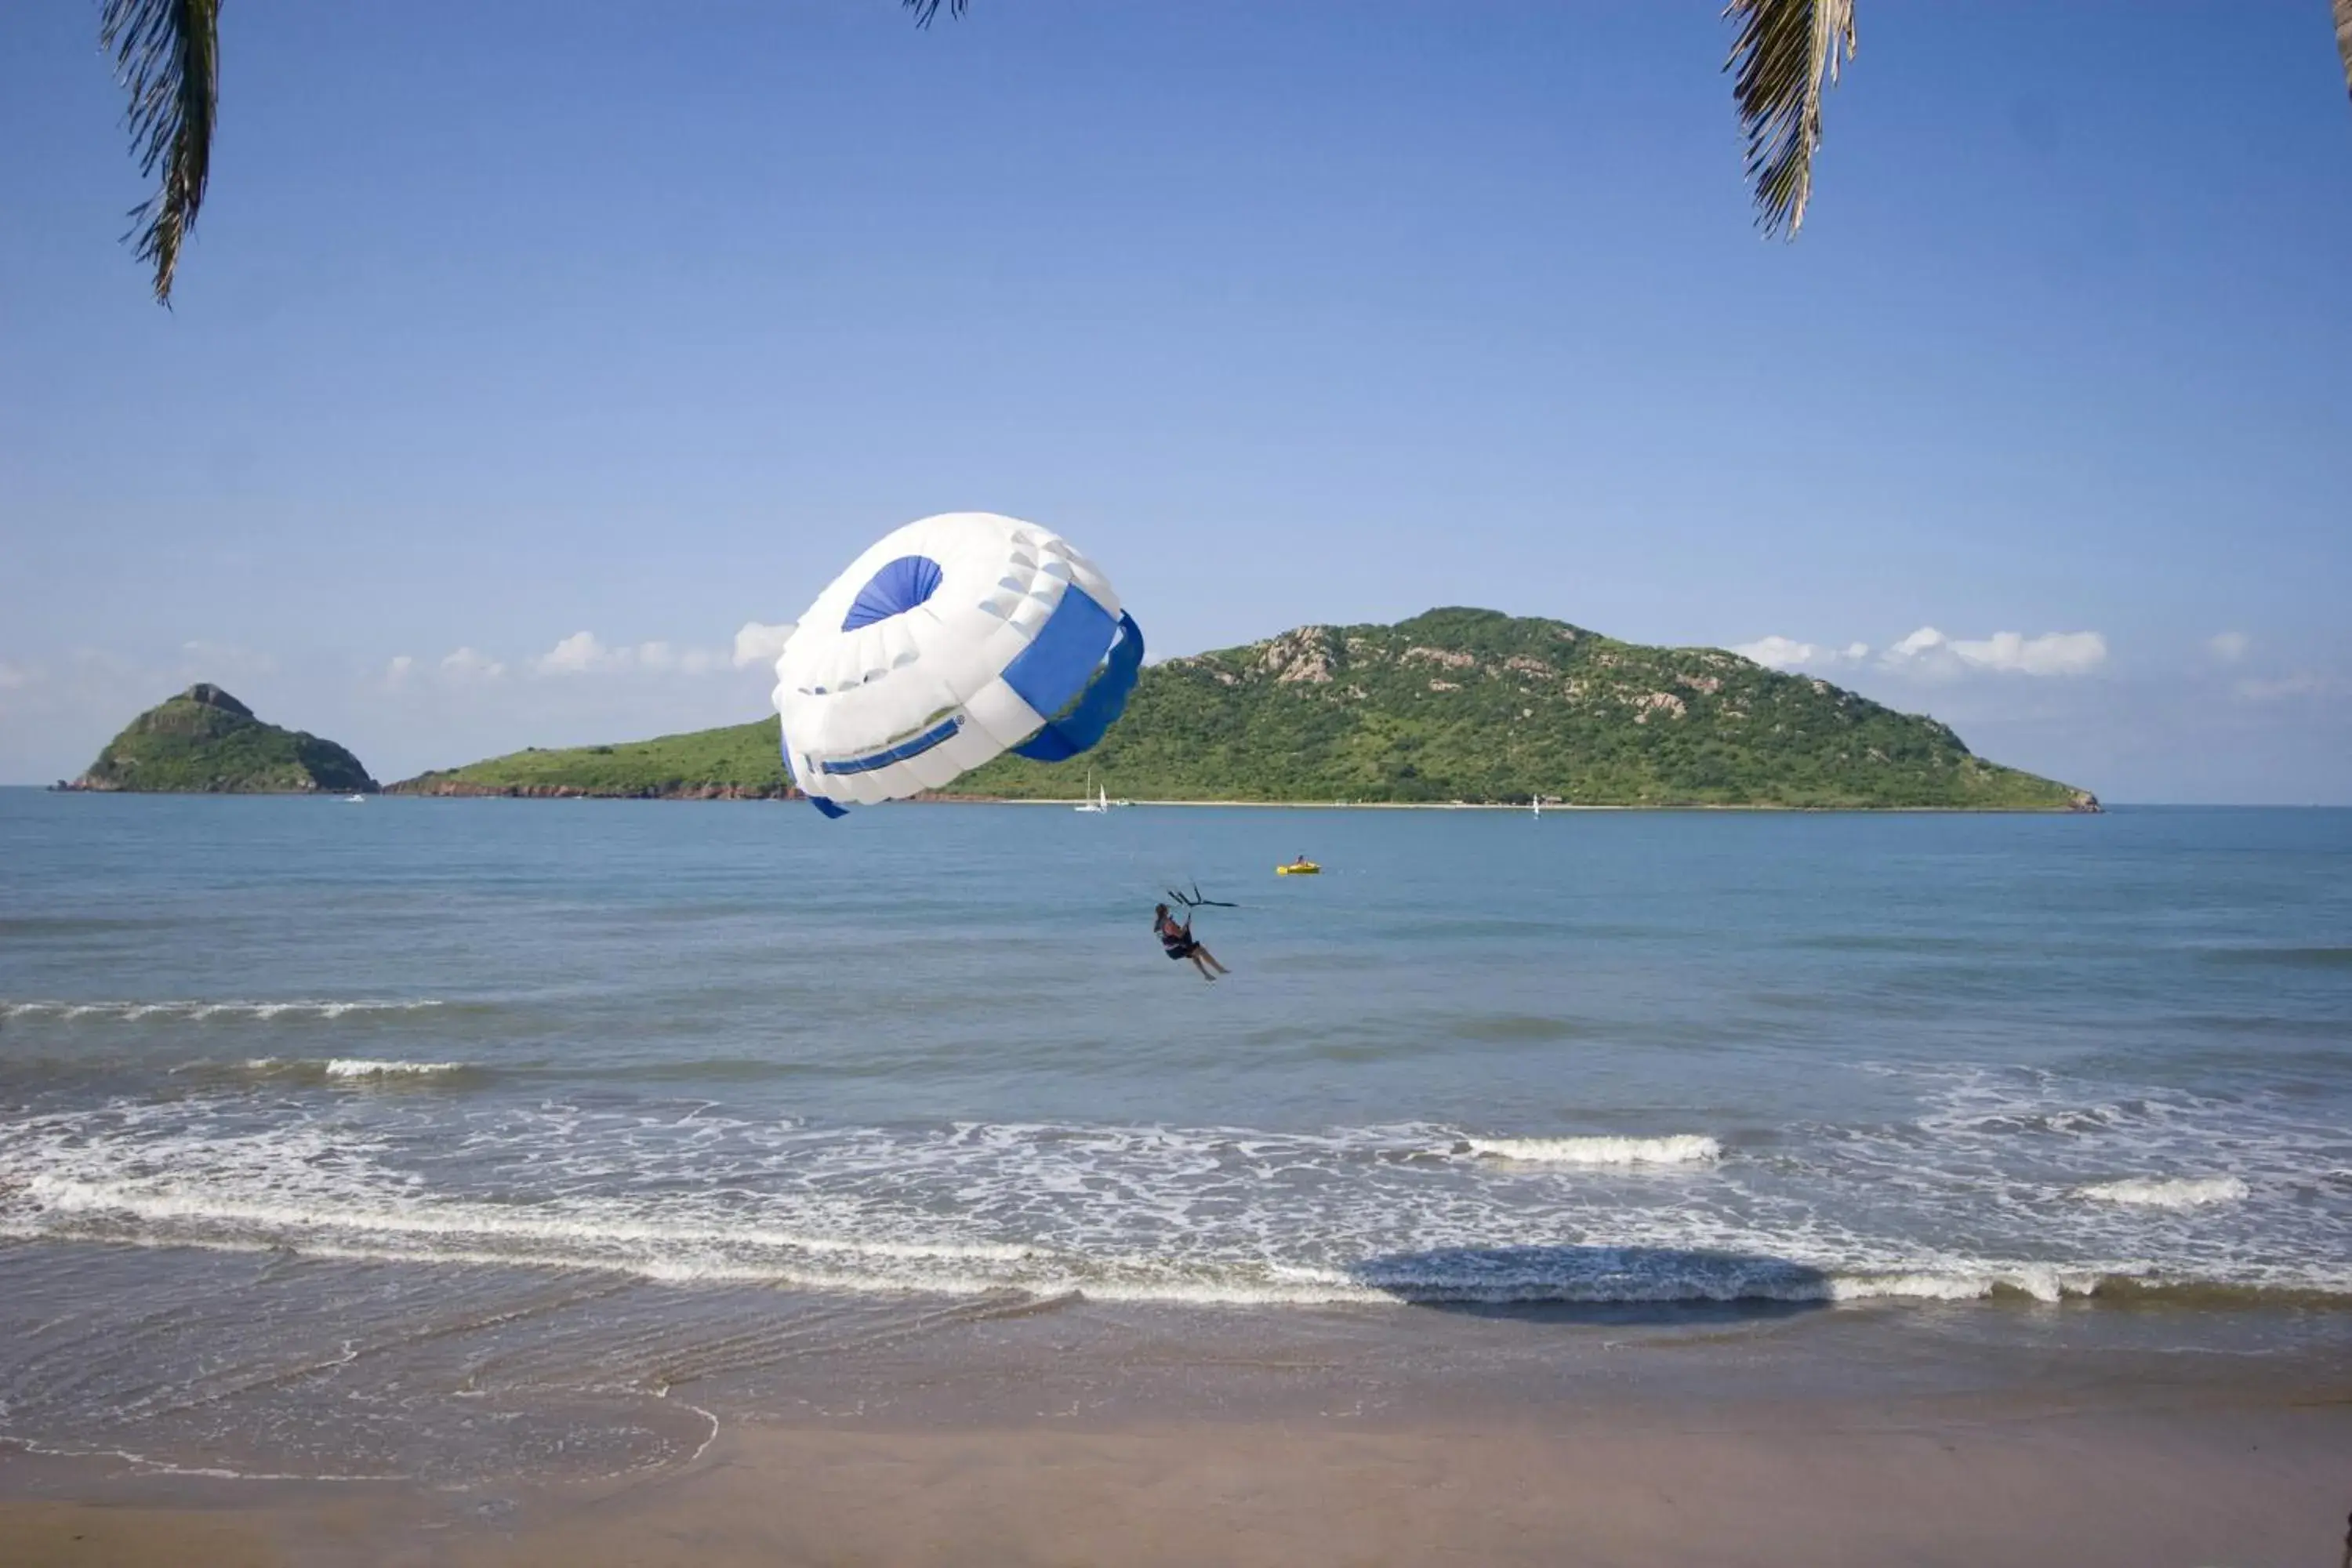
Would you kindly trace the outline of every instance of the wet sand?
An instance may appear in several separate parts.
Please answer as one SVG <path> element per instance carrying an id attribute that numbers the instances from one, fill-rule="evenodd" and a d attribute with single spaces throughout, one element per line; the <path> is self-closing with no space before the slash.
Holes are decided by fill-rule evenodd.
<path id="1" fill-rule="evenodd" d="M 2084 1404 L 2079 1397 L 1845 1398 L 1614 1408 L 1601 1415 L 1498 1413 L 1494 1422 L 1303 1419 L 937 1422 L 914 1426 L 842 1421 L 731 1426 L 693 1464 L 632 1480 L 498 1496 L 129 1477 L 89 1461 L 0 1459 L 0 1559 L 17 1568 L 66 1564 L 446 1564 L 453 1568 L 617 1568 L 624 1564 L 1045 1564 L 1801 1563 L 2335 1564 L 2352 1498 L 2352 1391 L 2339 1385 L 2240 1397 L 2217 1384 L 2187 1397 Z"/>

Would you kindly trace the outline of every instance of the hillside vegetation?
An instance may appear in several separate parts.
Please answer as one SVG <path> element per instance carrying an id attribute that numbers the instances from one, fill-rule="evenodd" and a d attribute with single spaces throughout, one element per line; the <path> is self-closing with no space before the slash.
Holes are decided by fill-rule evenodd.
<path id="1" fill-rule="evenodd" d="M 1474 609 L 1439 609 L 1394 626 L 1306 626 L 1250 646 L 1170 660 L 1145 669 L 1125 715 L 1098 748 L 1078 761 L 1049 766 L 1007 756 L 958 781 L 956 795 L 1003 799 L 1078 795 L 1088 773 L 1115 796 L 1140 799 L 1404 803 L 1551 801 L 1575 805 L 2096 809 L 2085 792 L 1978 759 L 1945 724 L 1896 711 L 1821 680 L 1771 671 L 1727 651 L 1627 644 L 1562 623 Z M 750 724 L 614 746 L 519 752 L 392 786 L 408 793 L 765 797 L 787 793 L 773 718 Z"/>
<path id="2" fill-rule="evenodd" d="M 431 772 L 390 786 L 390 793 L 450 795 L 592 796 L 660 798 L 782 798 L 792 793 L 781 755 L 778 721 L 772 717 L 745 724 L 655 738 L 647 741 L 553 750 L 531 748 L 449 770 Z"/>
<path id="3" fill-rule="evenodd" d="M 73 790 L 204 793 L 372 793 L 379 787 L 353 754 L 333 742 L 260 721 L 245 704 L 215 685 L 199 684 L 134 718 L 104 749 L 83 776 L 62 787 Z"/>
<path id="4" fill-rule="evenodd" d="M 1899 712 L 1819 679 L 1778 673 L 1725 650 L 1633 646 L 1556 621 L 1456 608 L 1433 610 L 1396 626 L 1306 626 L 1257 644 L 1167 661 L 1146 673 L 1124 718 L 1087 761 L 1114 796 L 1385 802 L 1523 801 L 1534 796 L 1572 804 L 2064 809 L 2088 801 L 2065 785 L 1977 759 L 1947 725 Z M 1013 796 L 1070 793 L 1072 763 L 1050 769 L 1009 757 L 969 775 L 959 789 Z"/>

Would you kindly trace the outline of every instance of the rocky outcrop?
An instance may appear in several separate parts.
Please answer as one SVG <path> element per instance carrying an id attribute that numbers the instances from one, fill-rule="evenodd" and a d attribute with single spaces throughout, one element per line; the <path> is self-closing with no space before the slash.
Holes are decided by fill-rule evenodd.
<path id="1" fill-rule="evenodd" d="M 1270 675 L 1279 682 L 1323 685 L 1332 680 L 1335 664 L 1330 628 L 1320 626 L 1299 627 L 1259 646 L 1259 652 L 1251 668 L 1256 673 Z"/>
<path id="2" fill-rule="evenodd" d="M 1635 723 L 1646 723 L 1654 715 L 1664 714 L 1675 720 L 1686 717 L 1687 706 L 1681 697 L 1663 691 L 1652 691 L 1633 700 L 1632 705 L 1635 710 Z"/>

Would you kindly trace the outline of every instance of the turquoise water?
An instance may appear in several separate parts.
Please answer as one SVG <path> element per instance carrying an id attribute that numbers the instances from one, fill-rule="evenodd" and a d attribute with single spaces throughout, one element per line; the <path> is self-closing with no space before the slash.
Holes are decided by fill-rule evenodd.
<path id="1" fill-rule="evenodd" d="M 955 1297 L 993 1292 L 1269 1308 L 1399 1299 L 1575 1301 L 2075 1295 L 2120 1279 L 2189 1294 L 2219 1287 L 2352 1296 L 2352 812 L 2139 810 L 2095 818 L 1648 814 L 898 807 L 826 822 L 782 805 L 95 797 L 0 791 L 0 1228 L 19 1255 L 88 1241 L 436 1265 L 502 1262 L 671 1282 L 727 1281 Z M 1160 954 L 1148 925 L 1161 888 L 1192 884 L 1242 907 L 1204 912 L 1200 934 L 1235 973 L 1214 986 Z M 1270 874 L 1301 850 L 1328 868 L 1316 879 Z"/>

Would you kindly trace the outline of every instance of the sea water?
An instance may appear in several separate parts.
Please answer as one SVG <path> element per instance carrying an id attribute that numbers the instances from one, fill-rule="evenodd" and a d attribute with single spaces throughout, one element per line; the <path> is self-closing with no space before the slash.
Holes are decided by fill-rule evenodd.
<path id="1" fill-rule="evenodd" d="M 110 797 L 0 790 L 0 1438 L 203 1459 L 229 1447 L 307 1473 L 420 1473 L 419 1434 L 470 1397 L 506 1449 L 577 1446 L 591 1428 L 623 1456 L 708 1436 L 635 1395 L 789 1358 L 795 1343 L 920 1340 L 930 1326 L 1059 1303 L 1167 1304 L 1243 1325 L 1296 1312 L 1361 1320 L 1429 1304 L 1971 1303 L 2168 1300 L 2187 1319 L 2263 1300 L 2352 1314 L 2352 811 L 2145 809 L 2093 816 L 1326 810 L 911 805 L 824 819 L 793 805 Z M 1159 949 L 1152 904 L 1199 889 L 1198 935 L 1234 973 L 1213 985 Z M 1320 877 L 1274 875 L 1304 852 Z M 579 1414 L 609 1394 L 634 1414 Z"/>

